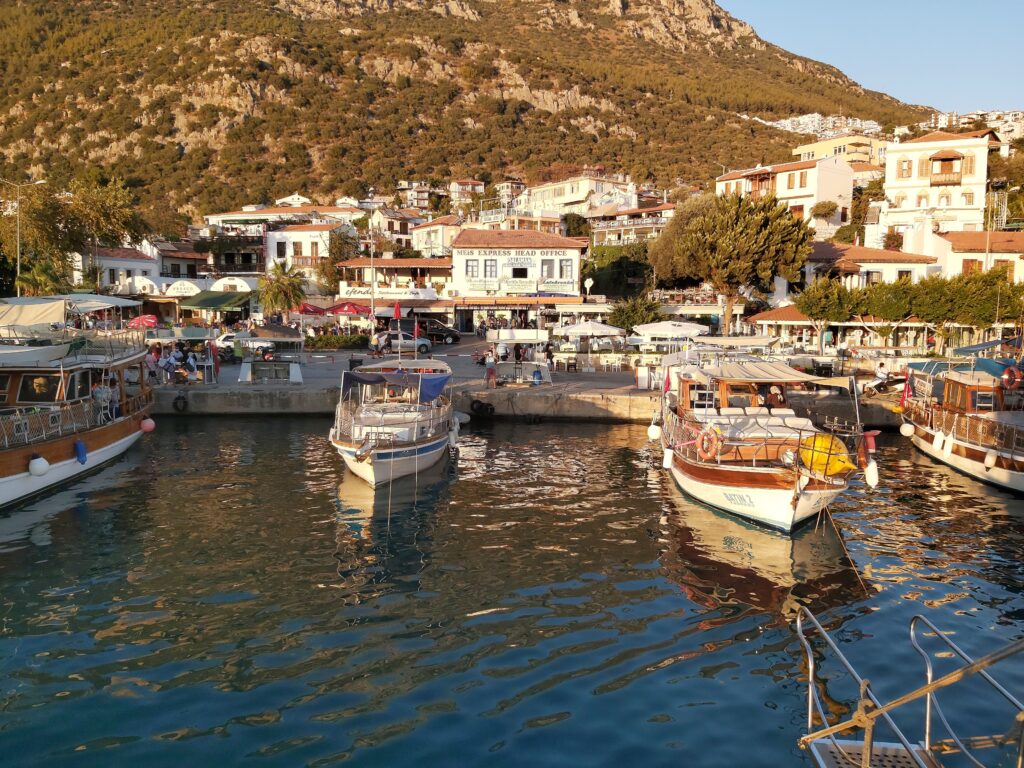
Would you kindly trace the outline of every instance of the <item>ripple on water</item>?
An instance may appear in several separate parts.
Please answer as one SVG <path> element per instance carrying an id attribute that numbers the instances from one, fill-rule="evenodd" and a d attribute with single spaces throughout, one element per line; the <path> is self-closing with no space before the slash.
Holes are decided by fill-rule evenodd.
<path id="1" fill-rule="evenodd" d="M 134 456 L 47 500 L 0 515 L 0 739 L 16 764 L 211 763 L 421 765 L 622 764 L 775 765 L 796 763 L 804 708 L 803 665 L 789 624 L 801 604 L 822 614 L 868 677 L 892 696 L 921 682 L 919 662 L 903 641 L 909 617 L 922 612 L 953 631 L 967 651 L 980 654 L 1022 632 L 1022 503 L 931 463 L 892 438 L 879 444 L 884 484 L 875 492 L 858 486 L 833 507 L 843 538 L 827 527 L 806 527 L 790 540 L 688 503 L 664 476 L 640 426 L 500 425 L 465 432 L 458 459 L 376 495 L 346 473 L 327 445 L 325 419 L 202 422 L 168 419 Z M 1007 675 L 1021 689 L 1024 673 L 1017 664 Z M 973 720 L 999 715 L 980 704 Z M 829 694 L 848 696 L 837 681 L 828 682 Z"/>

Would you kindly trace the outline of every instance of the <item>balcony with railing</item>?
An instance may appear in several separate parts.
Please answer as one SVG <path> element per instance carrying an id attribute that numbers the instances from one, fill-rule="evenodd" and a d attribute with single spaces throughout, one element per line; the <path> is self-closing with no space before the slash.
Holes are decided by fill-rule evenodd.
<path id="1" fill-rule="evenodd" d="M 265 272 L 265 262 L 261 259 L 254 262 L 246 263 L 231 263 L 217 262 L 212 265 L 208 264 L 197 265 L 198 276 L 207 276 L 213 274 L 257 274 Z"/>
<path id="2" fill-rule="evenodd" d="M 641 227 L 654 227 L 665 226 L 669 223 L 670 219 L 657 216 L 647 216 L 647 217 L 592 221 L 590 225 L 593 231 L 597 231 L 617 229 L 627 229 Z"/>
<path id="3" fill-rule="evenodd" d="M 962 175 L 961 171 L 954 171 L 956 172 L 932 173 L 930 177 L 930 182 L 931 186 L 937 186 L 960 185 L 962 182 Z"/>

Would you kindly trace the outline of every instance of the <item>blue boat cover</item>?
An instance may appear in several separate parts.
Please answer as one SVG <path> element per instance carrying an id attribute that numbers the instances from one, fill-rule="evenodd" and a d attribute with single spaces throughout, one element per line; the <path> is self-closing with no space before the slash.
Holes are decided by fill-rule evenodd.
<path id="1" fill-rule="evenodd" d="M 1016 365 L 1016 361 L 1011 359 L 976 358 L 968 362 L 955 362 L 947 360 L 932 360 L 921 362 L 913 362 L 908 364 L 909 369 L 929 375 L 934 375 L 952 370 L 961 372 L 980 371 L 1000 378 L 1007 367 Z"/>
<path id="2" fill-rule="evenodd" d="M 1004 345 L 1019 349 L 1021 345 L 1022 336 L 1011 339 L 1000 339 L 962 347 L 953 350 L 953 354 L 963 356 L 972 355 Z"/>
<path id="3" fill-rule="evenodd" d="M 387 384 L 395 388 L 419 390 L 419 402 L 424 403 L 431 402 L 442 394 L 451 379 L 451 374 L 418 374 L 405 372 L 381 373 L 364 373 L 352 371 L 343 373 L 342 382 L 342 397 L 346 396 L 355 385 Z"/>

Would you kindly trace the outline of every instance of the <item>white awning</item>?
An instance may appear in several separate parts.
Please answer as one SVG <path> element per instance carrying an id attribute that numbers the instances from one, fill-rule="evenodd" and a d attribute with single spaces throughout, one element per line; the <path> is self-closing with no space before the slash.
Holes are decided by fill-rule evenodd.
<path id="1" fill-rule="evenodd" d="M 652 339 L 669 339 L 673 340 L 691 338 L 708 333 L 708 327 L 700 324 L 674 321 L 662 321 L 654 323 L 642 324 L 635 327 L 634 332 L 638 335 Z"/>
<path id="2" fill-rule="evenodd" d="M 580 337 L 601 337 L 622 336 L 626 335 L 626 331 L 620 328 L 595 321 L 590 320 L 572 325 L 562 326 L 551 329 L 552 333 L 559 336 Z"/>
<path id="3" fill-rule="evenodd" d="M 65 302 L 58 300 L 30 303 L 7 303 L 0 305 L 0 326 L 24 326 L 47 325 L 65 322 Z"/>
<path id="4" fill-rule="evenodd" d="M 822 378 L 804 373 L 780 362 L 761 362 L 745 361 L 743 362 L 730 362 L 717 366 L 711 366 L 703 369 L 703 373 L 710 378 L 723 381 L 750 383 L 794 383 L 818 381 Z"/>

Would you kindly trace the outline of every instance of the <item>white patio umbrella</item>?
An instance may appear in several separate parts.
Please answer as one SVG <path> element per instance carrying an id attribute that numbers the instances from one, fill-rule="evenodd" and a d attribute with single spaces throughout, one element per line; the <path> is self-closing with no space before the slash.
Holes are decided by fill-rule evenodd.
<path id="1" fill-rule="evenodd" d="M 620 328 L 591 320 L 575 324 L 558 327 L 554 329 L 555 334 L 573 337 L 603 337 L 622 336 L 626 335 L 626 331 Z"/>
<path id="2" fill-rule="evenodd" d="M 642 324 L 633 328 L 636 334 L 653 339 L 655 338 L 671 340 L 677 340 L 688 339 L 709 333 L 708 327 L 700 324 L 675 321 L 661 321 L 654 323 Z"/>

